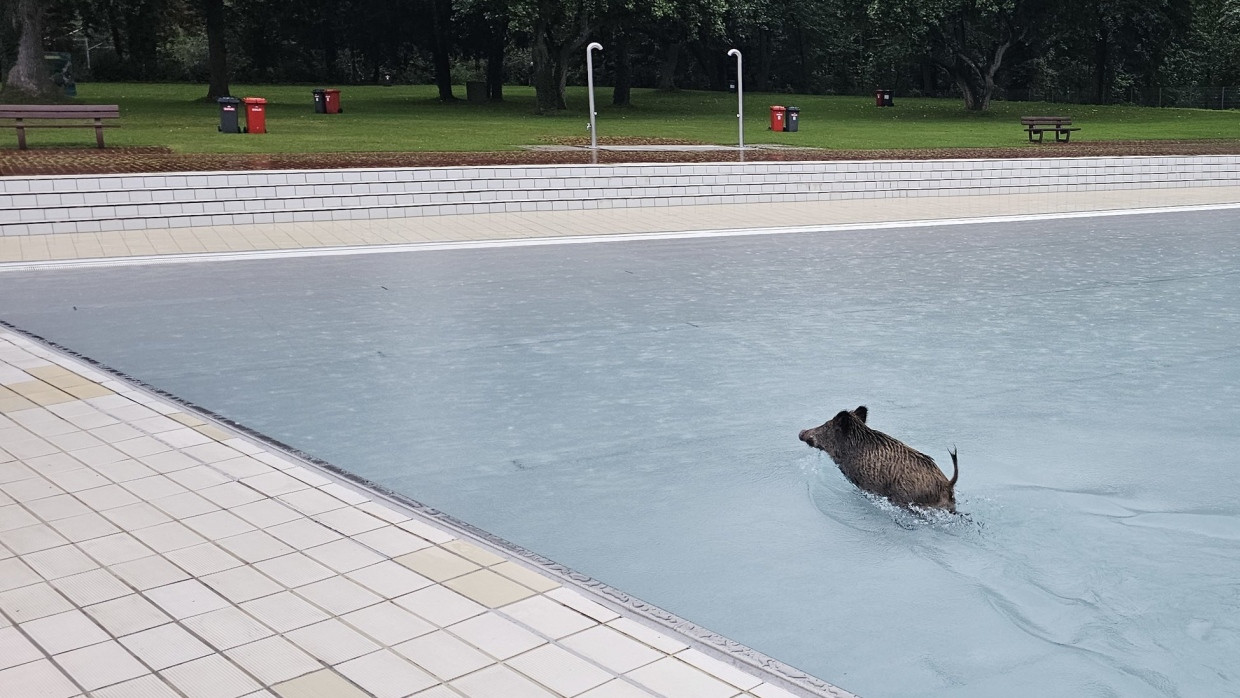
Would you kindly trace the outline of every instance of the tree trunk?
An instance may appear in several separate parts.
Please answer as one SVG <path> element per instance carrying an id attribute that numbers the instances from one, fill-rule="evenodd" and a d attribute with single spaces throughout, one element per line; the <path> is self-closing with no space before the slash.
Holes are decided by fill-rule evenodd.
<path id="1" fill-rule="evenodd" d="M 676 74 L 681 46 L 681 42 L 674 41 L 668 44 L 660 68 L 657 85 L 658 89 L 664 91 L 671 91 L 676 89 Z"/>
<path id="2" fill-rule="evenodd" d="M 450 26 L 451 0 L 431 0 L 432 12 L 433 49 L 432 54 L 435 79 L 441 101 L 455 101 L 452 91 L 452 84 L 450 60 Z"/>
<path id="3" fill-rule="evenodd" d="M 618 31 L 613 36 L 613 51 L 615 70 L 612 103 L 617 106 L 629 106 L 631 102 L 631 84 L 630 61 L 628 50 L 628 36 L 622 31 Z"/>
<path id="4" fill-rule="evenodd" d="M 1104 17 L 1098 16 L 1098 28 L 1094 43 L 1094 102 L 1098 104 L 1105 104 L 1108 96 L 1107 66 L 1109 55 L 1109 36 Z"/>
<path id="5" fill-rule="evenodd" d="M 562 95 L 560 94 L 555 65 L 559 52 L 553 50 L 548 41 L 548 28 L 546 22 L 540 18 L 535 23 L 531 55 L 533 62 L 533 79 L 536 95 L 536 112 L 541 113 L 550 113 L 564 108 Z"/>
<path id="6" fill-rule="evenodd" d="M 770 74 L 773 57 L 773 52 L 771 44 L 771 32 L 767 29 L 761 29 L 758 34 L 757 69 L 751 76 L 751 85 L 754 92 L 771 92 Z"/>
<path id="7" fill-rule="evenodd" d="M 51 99 L 56 97 L 57 89 L 51 78 L 46 65 L 42 43 L 45 0 L 15 0 L 14 13 L 21 28 L 16 61 L 7 76 L 4 88 L 7 93 L 19 95 L 35 99 Z"/>
<path id="8" fill-rule="evenodd" d="M 224 0 L 205 0 L 202 7 L 204 14 L 208 47 L 208 62 L 209 84 L 206 99 L 212 102 L 222 97 L 230 96 L 225 38 L 226 26 Z"/>
<path id="9" fill-rule="evenodd" d="M 508 18 L 506 13 L 492 20 L 490 41 L 486 53 L 487 66 L 486 71 L 487 92 L 489 101 L 498 102 L 503 101 L 503 85 L 504 59 L 506 48 Z"/>

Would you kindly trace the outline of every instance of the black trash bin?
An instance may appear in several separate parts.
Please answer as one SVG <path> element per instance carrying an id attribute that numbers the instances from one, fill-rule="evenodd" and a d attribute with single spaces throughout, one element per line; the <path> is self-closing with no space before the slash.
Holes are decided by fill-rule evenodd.
<path id="1" fill-rule="evenodd" d="M 797 132 L 799 129 L 799 107 L 791 106 L 786 107 L 786 114 L 784 130 L 786 132 Z"/>
<path id="2" fill-rule="evenodd" d="M 219 115 L 220 115 L 219 131 L 223 133 L 241 133 L 239 121 L 239 111 L 241 100 L 234 97 L 222 97 L 217 99 L 220 109 Z"/>
<path id="3" fill-rule="evenodd" d="M 893 98 L 891 90 L 883 90 L 883 106 L 888 107 L 893 107 L 894 105 Z"/>
<path id="4" fill-rule="evenodd" d="M 314 105 L 314 113 L 319 114 L 326 114 L 326 89 L 314 89 L 312 90 Z"/>

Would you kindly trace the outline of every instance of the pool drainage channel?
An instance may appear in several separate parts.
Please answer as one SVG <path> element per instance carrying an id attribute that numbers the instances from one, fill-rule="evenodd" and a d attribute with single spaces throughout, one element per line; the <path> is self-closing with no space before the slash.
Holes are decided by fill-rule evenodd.
<path id="1" fill-rule="evenodd" d="M 471 524 L 259 432 L 245 425 L 165 391 L 51 340 L 27 331 L 0 318 L 0 328 L 21 336 L 50 350 L 109 375 L 139 390 L 172 403 L 199 418 L 236 432 L 304 465 L 364 491 L 406 513 L 434 523 L 460 537 L 501 553 L 533 569 L 567 583 L 607 609 L 638 622 L 653 630 L 673 633 L 693 647 L 735 668 L 751 673 L 765 681 L 807 698 L 860 698 L 854 694 L 620 590 Z"/>

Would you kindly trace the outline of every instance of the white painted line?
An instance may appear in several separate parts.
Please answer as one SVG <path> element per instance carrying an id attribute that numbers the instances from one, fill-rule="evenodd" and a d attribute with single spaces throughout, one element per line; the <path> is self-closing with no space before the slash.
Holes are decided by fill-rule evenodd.
<path id="1" fill-rule="evenodd" d="M 343 246 L 294 249 L 196 253 L 0 263 L 0 273 L 37 270 L 194 263 L 413 252 L 625 242 L 834 232 L 944 226 L 996 224 L 1048 220 L 1240 209 L 1240 203 L 1226 203 L 1159 207 L 972 217 L 799 226 L 581 235 L 568 236 Z"/>

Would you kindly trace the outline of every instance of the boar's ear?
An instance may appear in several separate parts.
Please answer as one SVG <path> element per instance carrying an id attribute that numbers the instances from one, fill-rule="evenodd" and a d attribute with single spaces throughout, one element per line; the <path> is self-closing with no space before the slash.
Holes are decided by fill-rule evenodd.
<path id="1" fill-rule="evenodd" d="M 866 423 L 868 412 L 867 408 L 863 405 L 856 408 L 852 413 L 861 421 Z"/>
<path id="2" fill-rule="evenodd" d="M 840 412 L 831 420 L 842 435 L 847 435 L 852 429 L 852 423 L 854 418 L 852 414 L 846 410 Z"/>

